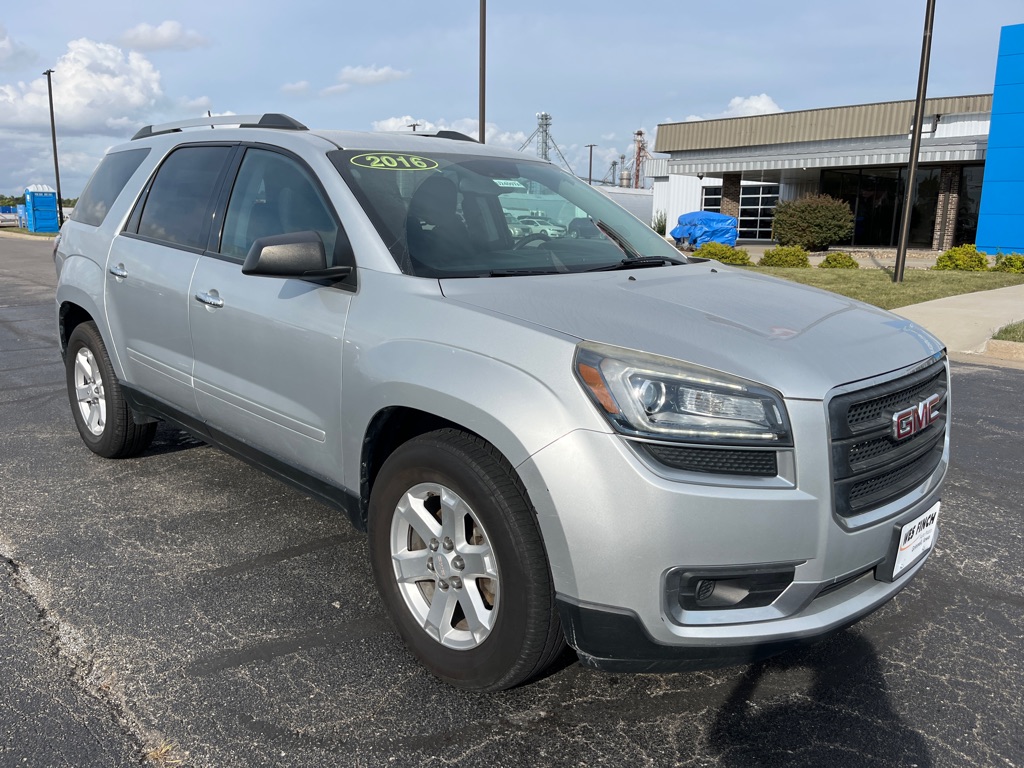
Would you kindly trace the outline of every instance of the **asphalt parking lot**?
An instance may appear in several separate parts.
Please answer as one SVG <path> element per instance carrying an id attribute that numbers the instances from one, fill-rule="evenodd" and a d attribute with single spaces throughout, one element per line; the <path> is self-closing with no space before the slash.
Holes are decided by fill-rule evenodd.
<path id="1" fill-rule="evenodd" d="M 377 599 L 368 564 L 365 538 L 335 512 L 179 432 L 162 427 L 152 449 L 137 459 L 112 463 L 86 450 L 71 420 L 53 318 L 54 273 L 48 242 L 0 238 L 0 667 L 0 766 L 117 766 L 138 764 L 153 749 L 152 764 L 203 766 L 619 766 L 1024 766 L 1024 538 L 1021 531 L 1024 370 L 953 364 L 954 452 L 936 550 L 919 578 L 880 612 L 819 645 L 749 667 L 674 675 L 610 675 L 583 669 L 568 654 L 549 677 L 498 695 L 466 695 L 435 680 L 408 656 Z"/>

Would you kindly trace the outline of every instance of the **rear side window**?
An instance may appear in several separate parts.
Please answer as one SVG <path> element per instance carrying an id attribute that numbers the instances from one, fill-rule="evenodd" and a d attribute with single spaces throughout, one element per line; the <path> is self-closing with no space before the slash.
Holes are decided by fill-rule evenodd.
<path id="1" fill-rule="evenodd" d="M 78 201 L 70 218 L 74 221 L 93 226 L 101 225 L 107 213 L 126 184 L 150 151 L 150 148 L 140 148 L 106 155 L 101 162 L 87 184 Z"/>
<path id="2" fill-rule="evenodd" d="M 233 148 L 226 146 L 196 146 L 181 148 L 170 154 L 158 171 L 146 199 L 139 223 L 138 234 L 144 237 L 188 248 L 205 249 L 210 225 L 209 212 L 221 171 Z"/>

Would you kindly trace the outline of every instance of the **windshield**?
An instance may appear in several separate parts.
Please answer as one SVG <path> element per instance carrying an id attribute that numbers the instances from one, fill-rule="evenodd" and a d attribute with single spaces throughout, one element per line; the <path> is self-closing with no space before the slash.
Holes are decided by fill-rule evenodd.
<path id="1" fill-rule="evenodd" d="M 426 154 L 340 150 L 331 153 L 331 159 L 363 207 L 401 269 L 407 274 L 430 277 L 470 277 L 579 272 L 637 264 L 646 266 L 685 262 L 685 258 L 649 227 L 589 185 L 545 162 L 456 154 Z"/>

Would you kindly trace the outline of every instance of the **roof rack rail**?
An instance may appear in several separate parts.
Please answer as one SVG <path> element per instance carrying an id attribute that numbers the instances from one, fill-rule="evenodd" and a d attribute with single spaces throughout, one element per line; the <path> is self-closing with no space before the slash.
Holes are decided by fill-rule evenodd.
<path id="1" fill-rule="evenodd" d="M 141 138 L 174 132 L 178 132 L 186 128 L 200 128 L 208 126 L 212 128 L 217 125 L 235 125 L 245 128 L 268 128 L 286 130 L 309 130 L 306 126 L 289 116 L 279 113 L 267 113 L 260 115 L 230 115 L 210 116 L 155 125 L 147 125 L 142 128 L 132 137 L 133 141 Z"/>
<path id="2" fill-rule="evenodd" d="M 477 140 L 463 133 L 452 130 L 446 130 L 442 129 L 434 132 L 416 132 L 417 136 L 433 137 L 447 139 L 451 140 L 466 141 L 477 143 Z"/>

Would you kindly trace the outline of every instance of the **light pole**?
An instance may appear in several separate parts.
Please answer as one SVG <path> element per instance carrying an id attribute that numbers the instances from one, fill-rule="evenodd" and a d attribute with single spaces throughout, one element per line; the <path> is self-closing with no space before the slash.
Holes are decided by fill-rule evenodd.
<path id="1" fill-rule="evenodd" d="M 479 118 L 478 123 L 479 143 L 485 144 L 485 91 L 486 47 L 486 0 L 480 0 L 479 60 Z"/>
<path id="2" fill-rule="evenodd" d="M 588 184 L 592 185 L 592 177 L 593 155 L 593 148 L 598 145 L 594 144 L 585 145 L 589 150 L 589 161 L 588 180 Z"/>
<path id="3" fill-rule="evenodd" d="M 55 126 L 51 76 L 53 72 L 51 68 L 42 73 L 47 76 L 51 130 L 57 198 L 57 208 L 59 227 L 63 226 L 62 197 L 60 183 Z"/>
<path id="4" fill-rule="evenodd" d="M 935 4 L 935 0 L 927 0 L 919 75 L 912 128 L 910 154 L 907 175 L 907 182 L 901 215 L 900 235 L 898 245 L 892 281 L 898 283 L 903 282 L 911 216 L 911 206 L 913 199 L 914 185 L 920 149 L 927 83 Z"/>

